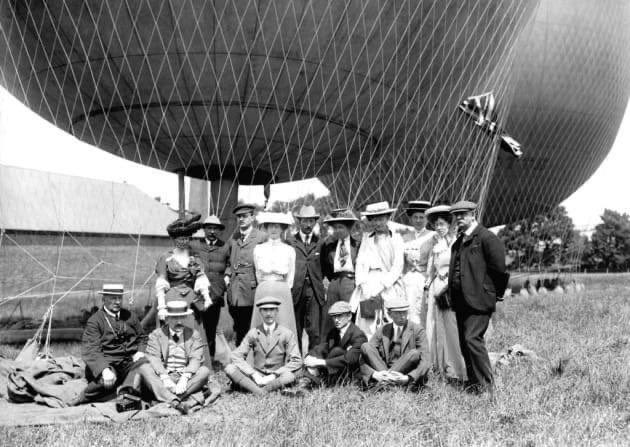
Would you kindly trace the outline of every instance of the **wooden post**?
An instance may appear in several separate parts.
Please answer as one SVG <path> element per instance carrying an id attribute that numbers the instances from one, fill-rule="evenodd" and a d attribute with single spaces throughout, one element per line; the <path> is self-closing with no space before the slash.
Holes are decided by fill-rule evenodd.
<path id="1" fill-rule="evenodd" d="M 178 178 L 178 207 L 179 217 L 181 218 L 185 217 L 185 188 L 184 173 L 184 169 L 176 171 Z"/>

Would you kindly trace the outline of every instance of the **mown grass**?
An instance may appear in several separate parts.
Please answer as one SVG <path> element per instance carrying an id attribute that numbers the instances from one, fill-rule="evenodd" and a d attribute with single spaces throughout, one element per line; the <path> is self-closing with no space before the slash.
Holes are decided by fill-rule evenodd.
<path id="1" fill-rule="evenodd" d="M 614 276 L 591 282 L 585 293 L 569 296 L 548 295 L 529 298 L 512 298 L 502 305 L 495 317 L 490 349 L 497 351 L 517 343 L 534 350 L 541 359 L 537 361 L 523 360 L 499 369 L 496 374 L 497 389 L 495 400 L 466 394 L 432 378 L 426 390 L 418 394 L 401 392 L 362 392 L 352 387 L 317 390 L 295 399 L 272 394 L 260 400 L 244 394 L 225 394 L 214 406 L 192 416 L 116 424 L 88 425 L 79 423 L 74 425 L 0 429 L 1 445 L 239 445 L 539 445 L 628 445 L 630 441 L 630 380 L 627 373 L 630 356 L 630 285 L 627 276 Z M 74 349 L 66 345 L 63 350 Z"/>

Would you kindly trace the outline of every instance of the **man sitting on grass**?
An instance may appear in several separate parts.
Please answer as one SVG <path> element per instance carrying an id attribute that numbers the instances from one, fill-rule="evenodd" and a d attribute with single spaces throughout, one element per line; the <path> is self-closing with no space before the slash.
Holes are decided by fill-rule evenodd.
<path id="1" fill-rule="evenodd" d="M 335 327 L 329 331 L 324 341 L 311 350 L 304 360 L 305 368 L 304 377 L 301 381 L 302 386 L 326 384 L 331 386 L 353 378 L 354 373 L 358 371 L 362 344 L 368 341 L 364 332 L 351 322 L 352 315 L 349 303 L 342 301 L 338 301 L 331 306 L 328 312 L 332 319 Z"/>
<path id="2" fill-rule="evenodd" d="M 122 299 L 125 292 L 122 284 L 104 284 L 101 292 L 103 303 L 103 307 L 90 317 L 86 325 L 82 341 L 82 357 L 86 364 L 86 378 L 89 384 L 83 394 L 83 401 L 107 400 L 112 398 L 115 391 L 120 394 L 127 393 L 138 394 L 141 382 L 140 371 L 142 367 L 149 366 L 144 354 L 147 338 L 136 315 L 126 309 L 122 309 Z"/>
<path id="3" fill-rule="evenodd" d="M 378 329 L 369 342 L 362 345 L 361 349 L 364 361 L 361 366 L 362 381 L 365 386 L 375 385 L 380 386 L 408 386 L 413 389 L 425 384 L 428 372 L 431 366 L 425 332 L 421 325 L 408 321 L 408 314 L 409 306 L 406 300 L 398 298 L 387 304 L 388 313 L 393 322 L 385 325 Z"/>
<path id="4" fill-rule="evenodd" d="M 301 369 L 302 361 L 295 336 L 291 330 L 277 324 L 278 311 L 281 301 L 276 298 L 268 296 L 260 299 L 256 304 L 263 320 L 263 324 L 248 331 L 238 348 L 232 352 L 232 363 L 226 366 L 225 373 L 232 381 L 235 386 L 257 395 L 281 389 L 290 385 L 296 381 L 295 373 Z M 251 352 L 254 364 L 248 363 L 247 358 Z"/>
<path id="5" fill-rule="evenodd" d="M 211 371 L 203 363 L 203 353 L 205 346 L 199 332 L 186 326 L 186 322 L 193 312 L 184 301 L 172 301 L 167 303 L 166 323 L 163 327 L 155 329 L 149 336 L 146 352 L 154 371 L 144 376 L 147 387 L 151 390 L 158 401 L 167 402 L 184 414 L 188 413 L 195 404 L 203 405 L 205 401 L 202 391 L 206 388 Z"/>

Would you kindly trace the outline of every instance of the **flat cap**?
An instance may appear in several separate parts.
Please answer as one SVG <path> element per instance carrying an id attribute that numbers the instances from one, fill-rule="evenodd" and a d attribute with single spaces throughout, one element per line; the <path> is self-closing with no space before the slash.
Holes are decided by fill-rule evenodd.
<path id="1" fill-rule="evenodd" d="M 477 208 L 477 204 L 473 202 L 462 200 L 464 201 L 459 201 L 451 205 L 450 213 L 452 214 L 460 212 L 464 212 L 473 211 Z"/>
<path id="2" fill-rule="evenodd" d="M 350 304 L 344 301 L 336 301 L 330 308 L 328 312 L 329 315 L 336 315 L 348 313 L 352 313 Z"/>
<path id="3" fill-rule="evenodd" d="M 278 308 L 281 304 L 281 300 L 277 298 L 270 296 L 264 296 L 256 302 L 256 306 L 259 308 Z"/>
<path id="4" fill-rule="evenodd" d="M 233 210 L 233 214 L 238 214 L 242 212 L 254 212 L 256 208 L 257 207 L 253 204 L 248 203 L 244 203 L 236 206 Z"/>
<path id="5" fill-rule="evenodd" d="M 397 297 L 393 299 L 385 302 L 386 307 L 388 311 L 406 311 L 409 309 L 409 305 L 406 299 L 398 297 Z"/>

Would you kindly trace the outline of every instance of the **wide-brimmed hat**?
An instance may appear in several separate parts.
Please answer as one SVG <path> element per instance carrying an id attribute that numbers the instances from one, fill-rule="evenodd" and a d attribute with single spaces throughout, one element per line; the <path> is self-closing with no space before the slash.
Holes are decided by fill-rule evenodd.
<path id="1" fill-rule="evenodd" d="M 406 311 L 409 309 L 409 305 L 407 299 L 397 297 L 391 300 L 387 301 L 386 301 L 385 305 L 388 311 Z"/>
<path id="2" fill-rule="evenodd" d="M 99 294 L 104 295 L 119 295 L 121 296 L 128 293 L 124 291 L 124 285 L 122 284 L 103 284 L 102 289 L 102 290 L 98 292 Z"/>
<path id="3" fill-rule="evenodd" d="M 225 226 L 216 215 L 209 215 L 204 221 L 202 225 L 204 226 L 202 227 L 213 225 L 225 230 Z"/>
<path id="4" fill-rule="evenodd" d="M 329 309 L 328 314 L 332 316 L 334 315 L 338 315 L 352 312 L 351 307 L 349 303 L 344 301 L 336 301 Z"/>
<path id="5" fill-rule="evenodd" d="M 271 296 L 264 296 L 256 302 L 256 307 L 261 308 L 278 308 L 281 304 L 281 300 L 275 297 Z"/>
<path id="6" fill-rule="evenodd" d="M 314 207 L 310 205 L 306 206 L 301 206 L 299 210 L 295 213 L 294 212 L 294 217 L 299 219 L 310 218 L 318 219 L 320 216 L 316 211 Z"/>
<path id="7" fill-rule="evenodd" d="M 194 214 L 190 217 L 178 218 L 167 226 L 167 231 L 168 235 L 172 238 L 191 236 L 200 229 L 203 224 L 198 221 L 202 218 L 200 214 Z"/>
<path id="8" fill-rule="evenodd" d="M 166 308 L 167 316 L 187 316 L 192 314 L 193 310 L 189 308 L 187 302 L 182 300 L 177 300 L 175 301 L 170 301 L 166 303 Z"/>
<path id="9" fill-rule="evenodd" d="M 335 213 L 336 214 L 326 218 L 323 223 L 329 224 L 340 223 L 349 224 L 353 224 L 359 220 L 351 210 L 347 209 Z"/>
<path id="10" fill-rule="evenodd" d="M 244 204 L 239 204 L 235 207 L 234 207 L 232 212 L 236 215 L 237 214 L 244 212 L 252 212 L 252 213 L 256 210 L 256 206 L 254 204 L 246 203 L 242 203 Z"/>
<path id="11" fill-rule="evenodd" d="M 333 209 L 330 212 L 330 216 L 335 217 L 339 214 L 344 212 L 351 211 L 351 208 L 349 207 L 341 207 Z"/>
<path id="12" fill-rule="evenodd" d="M 266 224 L 274 223 L 283 225 L 290 226 L 293 222 L 290 216 L 286 214 L 277 212 L 262 212 L 258 214 L 256 221 L 261 225 Z"/>
<path id="13" fill-rule="evenodd" d="M 456 202 L 452 206 L 451 204 L 450 211 L 448 211 L 452 214 L 462 212 L 467 212 L 476 210 L 477 206 L 477 204 L 473 202 L 464 200 Z"/>
<path id="14" fill-rule="evenodd" d="M 388 201 L 383 201 L 375 203 L 368 204 L 365 209 L 361 214 L 364 216 L 368 216 L 389 215 L 397 211 L 397 208 L 390 208 Z"/>
<path id="15" fill-rule="evenodd" d="M 417 212 L 423 212 L 427 209 L 431 207 L 431 201 L 416 200 L 408 201 L 404 209 L 407 214 L 411 215 Z"/>

